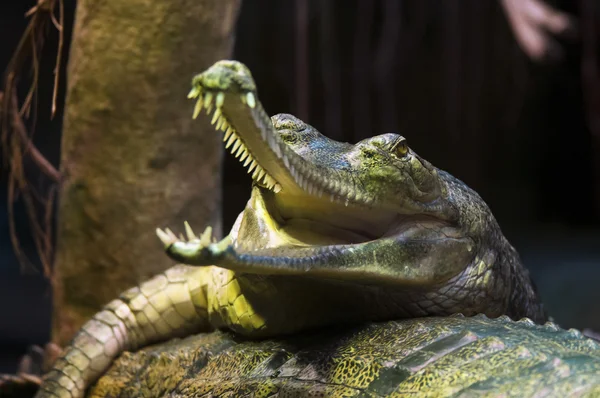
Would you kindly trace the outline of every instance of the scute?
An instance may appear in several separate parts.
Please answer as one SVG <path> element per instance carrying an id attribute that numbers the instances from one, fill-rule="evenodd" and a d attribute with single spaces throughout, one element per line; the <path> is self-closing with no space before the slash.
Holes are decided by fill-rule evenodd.
<path id="1" fill-rule="evenodd" d="M 551 396 L 566 396 L 577 391 L 583 397 L 593 397 L 600 389 L 600 344 L 590 339 L 561 329 L 551 330 L 545 326 L 484 317 L 460 317 L 456 316 L 369 324 L 348 329 L 335 329 L 258 342 L 242 339 L 231 334 L 220 332 L 199 335 L 148 348 L 136 353 L 123 355 L 91 390 L 91 397 L 106 397 L 141 390 L 149 396 L 169 396 L 254 397 L 399 397 L 412 395 L 437 397 L 456 396 L 466 397 L 493 396 L 508 396 L 531 397 L 541 393 Z"/>

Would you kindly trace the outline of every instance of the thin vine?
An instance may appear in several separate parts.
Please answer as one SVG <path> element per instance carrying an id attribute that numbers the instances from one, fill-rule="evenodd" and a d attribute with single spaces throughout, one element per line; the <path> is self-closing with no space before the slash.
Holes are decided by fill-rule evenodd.
<path id="1" fill-rule="evenodd" d="M 35 129 L 40 59 L 45 39 L 50 27 L 54 27 L 59 33 L 52 100 L 51 118 L 55 116 L 64 39 L 64 7 L 63 0 L 40 0 L 24 16 L 30 20 L 14 52 L 5 72 L 3 89 L 0 93 L 0 142 L 2 147 L 3 165 L 8 170 L 8 209 L 10 238 L 16 255 L 23 268 L 34 269 L 31 261 L 22 250 L 15 223 L 14 206 L 18 200 L 23 201 L 31 227 L 33 238 L 45 275 L 52 280 L 53 242 L 53 231 L 52 218 L 56 193 L 61 181 L 61 174 L 32 143 L 32 133 Z M 50 183 L 50 188 L 40 188 L 33 184 L 26 172 L 25 160 L 32 161 Z M 18 88 L 21 81 L 28 85 L 27 93 L 23 99 L 19 97 Z M 30 75 L 23 73 L 29 65 Z"/>

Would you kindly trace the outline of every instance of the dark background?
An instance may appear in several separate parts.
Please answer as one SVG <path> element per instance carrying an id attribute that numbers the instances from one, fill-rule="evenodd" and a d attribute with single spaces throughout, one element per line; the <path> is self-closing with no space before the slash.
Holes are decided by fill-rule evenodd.
<path id="1" fill-rule="evenodd" d="M 431 1 L 417 0 L 348 0 L 294 1 L 258 0 L 243 2 L 234 57 L 249 65 L 257 82 L 261 100 L 269 113 L 294 113 L 334 139 L 352 142 L 387 131 L 398 131 L 406 137 L 412 148 L 438 167 L 447 170 L 479 192 L 492 209 L 509 240 L 516 246 L 536 281 L 550 314 L 565 327 L 600 329 L 600 288 L 600 254 L 598 138 L 587 126 L 591 115 L 583 100 L 590 88 L 581 76 L 582 41 L 561 42 L 565 55 L 557 63 L 533 63 L 517 45 L 500 4 L 492 0 Z M 31 344 L 44 344 L 49 338 L 51 291 L 41 272 L 24 272 L 17 262 L 10 240 L 6 208 L 6 176 L 4 172 L 0 189 L 0 372 L 13 372 L 17 358 Z M 56 32 L 50 31 L 42 60 L 35 145 L 56 166 L 59 160 L 62 99 L 53 121 L 49 114 L 57 39 Z M 4 69 L 27 24 L 24 14 L 36 1 L 6 0 L 0 3 L 0 67 Z M 224 167 L 224 231 L 229 228 L 249 197 L 250 182 L 243 167 L 226 155 Z M 25 251 L 32 259 L 36 256 L 23 206 L 18 202 L 15 209 L 19 235 Z M 565 1 L 555 4 L 578 17 L 578 2 Z M 72 21 L 76 1 L 66 0 L 64 20 Z M 70 21 L 65 32 L 68 44 L 71 25 Z"/>

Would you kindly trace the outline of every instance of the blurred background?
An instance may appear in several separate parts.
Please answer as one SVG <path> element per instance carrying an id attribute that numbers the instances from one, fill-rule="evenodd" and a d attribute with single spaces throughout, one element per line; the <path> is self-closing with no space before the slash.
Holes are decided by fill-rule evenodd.
<path id="1" fill-rule="evenodd" d="M 487 201 L 511 243 L 517 248 L 537 284 L 549 312 L 562 326 L 600 330 L 600 193 L 600 69 L 597 62 L 599 56 L 600 8 L 595 1 L 469 0 L 439 2 L 432 0 L 287 0 L 258 0 L 241 2 L 233 57 L 247 64 L 257 82 L 260 98 L 269 113 L 293 113 L 333 139 L 351 142 L 392 130 L 403 134 L 414 150 L 439 168 L 447 170 L 477 191 Z M 2 173 L 0 192 L 0 372 L 13 372 L 17 359 L 29 344 L 42 344 L 49 340 L 52 296 L 49 283 L 41 272 L 23 272 L 13 250 L 8 225 L 6 172 Z M 59 40 L 53 33 L 48 36 L 41 61 L 34 145 L 55 167 L 59 164 L 63 89 L 58 92 L 58 113 L 50 119 L 54 62 Z M 223 230 L 227 232 L 250 195 L 250 180 L 242 166 L 231 156 L 223 157 Z M 27 24 L 24 14 L 37 2 L 20 0 L 0 2 L 0 67 L 5 68 Z M 14 215 L 23 250 L 33 259 L 37 255 L 23 203 L 15 202 Z M 67 57 L 76 1 L 64 0 L 64 53 Z M 44 179 L 33 174 L 30 180 L 44 185 Z M 66 61 L 59 73 L 64 77 Z"/>

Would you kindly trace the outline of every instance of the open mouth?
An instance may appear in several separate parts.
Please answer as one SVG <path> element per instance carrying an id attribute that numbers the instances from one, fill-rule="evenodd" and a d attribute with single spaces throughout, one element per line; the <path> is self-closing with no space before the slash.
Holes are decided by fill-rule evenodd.
<path id="1" fill-rule="evenodd" d="M 306 160 L 289 148 L 281 139 L 253 92 L 228 93 L 210 90 L 196 85 L 189 96 L 197 99 L 193 116 L 197 117 L 204 108 L 216 130 L 224 132 L 223 139 L 225 146 L 247 169 L 255 184 L 255 190 L 270 191 L 252 194 L 265 203 L 260 205 L 264 210 L 259 217 L 272 219 L 271 228 L 276 228 L 288 243 L 296 245 L 335 243 L 357 243 L 377 238 L 383 235 L 394 218 L 394 213 L 370 208 L 370 202 L 355 200 L 361 197 L 343 185 L 329 184 L 313 174 L 305 164 Z M 364 217 L 366 210 L 369 216 Z"/>
<path id="2" fill-rule="evenodd" d="M 360 283 L 394 283 L 409 286 L 424 285 L 445 280 L 460 271 L 473 257 L 473 241 L 447 222 L 453 215 L 453 208 L 446 206 L 440 198 L 441 188 L 435 169 L 410 151 L 400 135 L 391 133 L 379 135 L 352 145 L 330 140 L 308 125 L 290 115 L 276 115 L 271 120 L 258 100 L 255 84 L 248 70 L 243 64 L 233 61 L 220 61 L 194 79 L 189 97 L 196 99 L 195 116 L 205 109 L 216 129 L 224 132 L 225 146 L 247 167 L 255 183 L 250 201 L 227 237 L 216 243 L 210 243 L 208 231 L 199 238 L 188 232 L 188 240 L 178 238 L 169 230 L 156 230 L 170 258 L 186 264 L 201 266 L 212 265 L 246 273 L 276 275 L 297 275 L 360 281 Z"/>
<path id="3" fill-rule="evenodd" d="M 343 156 L 354 146 L 328 139 L 317 132 L 306 140 L 309 148 L 311 139 L 330 149 L 317 160 L 311 155 L 297 153 L 282 137 L 283 132 L 302 128 L 298 124 L 302 122 L 292 116 L 273 119 L 276 125 L 264 110 L 258 99 L 254 82 L 247 68 L 242 64 L 232 61 L 221 61 L 193 79 L 193 87 L 187 98 L 197 99 L 193 114 L 194 119 L 204 110 L 217 130 L 224 132 L 223 139 L 225 146 L 247 169 L 258 190 L 265 190 L 270 192 L 252 193 L 260 203 L 254 203 L 263 210 L 258 218 L 262 218 L 264 223 L 268 221 L 270 229 L 276 229 L 286 243 L 293 245 L 351 243 L 359 243 L 383 237 L 399 223 L 409 225 L 421 218 L 373 205 L 375 197 L 364 189 L 355 176 L 342 174 L 339 167 L 325 167 L 323 163 L 336 164 L 347 163 Z"/>

